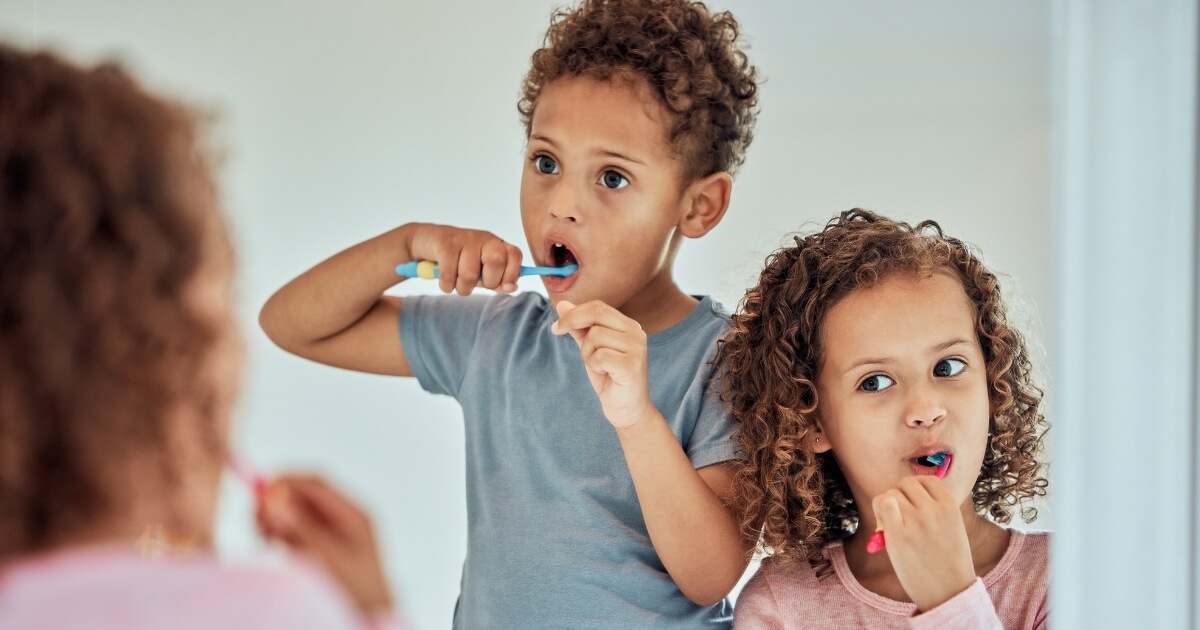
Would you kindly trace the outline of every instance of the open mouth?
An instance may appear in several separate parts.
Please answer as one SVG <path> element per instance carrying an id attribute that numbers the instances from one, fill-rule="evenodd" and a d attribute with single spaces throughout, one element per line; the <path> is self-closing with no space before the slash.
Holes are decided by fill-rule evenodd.
<path id="1" fill-rule="evenodd" d="M 952 460 L 952 455 L 946 452 L 938 452 L 914 458 L 913 463 L 919 466 L 935 470 L 934 475 L 940 479 L 944 477 L 948 471 Z"/>
<path id="2" fill-rule="evenodd" d="M 575 255 L 565 244 L 556 242 L 551 245 L 549 254 L 551 266 L 560 267 L 572 264 L 578 265 L 578 261 Z"/>

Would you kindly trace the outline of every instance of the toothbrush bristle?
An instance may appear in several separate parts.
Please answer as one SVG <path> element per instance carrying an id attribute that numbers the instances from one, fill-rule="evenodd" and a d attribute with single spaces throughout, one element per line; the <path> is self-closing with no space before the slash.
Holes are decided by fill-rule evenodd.
<path id="1" fill-rule="evenodd" d="M 926 456 L 926 460 L 930 462 L 933 466 L 941 466 L 948 456 L 948 454 L 944 452 L 939 452 Z"/>

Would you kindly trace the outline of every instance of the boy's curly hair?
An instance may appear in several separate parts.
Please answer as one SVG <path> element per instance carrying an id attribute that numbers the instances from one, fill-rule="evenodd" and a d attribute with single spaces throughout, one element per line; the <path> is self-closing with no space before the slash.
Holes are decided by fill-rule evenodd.
<path id="1" fill-rule="evenodd" d="M 1011 520 L 1012 507 L 1019 504 L 1026 523 L 1037 518 L 1036 509 L 1024 503 L 1033 496 L 1044 496 L 1048 485 L 1038 460 L 1047 423 L 1039 410 L 1042 392 L 1033 382 L 1031 364 L 1023 337 L 1008 324 L 997 279 L 962 241 L 945 235 L 938 224 L 928 220 L 912 226 L 857 208 L 835 217 L 818 233 L 794 238 L 795 245 L 771 253 L 756 285 L 746 293 L 730 334 L 719 343 L 717 360 L 722 367 L 722 396 L 739 423 L 735 438 L 746 459 L 739 461 L 733 484 L 742 534 L 757 541 L 786 564 L 805 557 L 824 575 L 829 567 L 821 552 L 826 543 L 852 535 L 858 524 L 858 507 L 831 453 L 814 454 L 806 447 L 806 438 L 816 426 L 818 401 L 816 383 L 822 359 L 821 324 L 832 306 L 857 288 L 871 286 L 893 274 L 946 272 L 960 281 L 976 313 L 976 329 L 985 360 L 989 395 L 993 410 L 984 462 L 972 493 L 975 510 L 1003 524 Z"/>
<path id="2" fill-rule="evenodd" d="M 681 0 L 585 0 L 576 9 L 555 11 L 542 48 L 532 54 L 530 70 L 525 78 L 518 108 L 528 137 L 537 100 L 545 86 L 560 76 L 586 75 L 607 81 L 624 75 L 643 79 L 671 116 L 668 142 L 684 162 L 684 182 L 724 170 L 734 175 L 752 139 L 758 93 L 756 71 L 739 45 L 739 24 L 729 12 L 711 13 L 703 3 Z"/>
<path id="3" fill-rule="evenodd" d="M 220 374 L 213 359 L 215 342 L 232 340 L 231 282 L 233 255 L 210 175 L 210 165 L 195 136 L 193 115 L 182 107 L 150 96 L 114 64 L 82 69 L 45 52 L 24 52 L 0 43 L 0 301 L 0 561 L 15 554 L 40 550 L 88 530 L 105 516 L 128 513 L 145 498 L 130 490 L 135 478 L 142 489 L 157 483 L 167 498 L 185 475 L 210 474 L 214 489 L 224 455 L 224 419 L 229 413 L 236 375 Z"/>

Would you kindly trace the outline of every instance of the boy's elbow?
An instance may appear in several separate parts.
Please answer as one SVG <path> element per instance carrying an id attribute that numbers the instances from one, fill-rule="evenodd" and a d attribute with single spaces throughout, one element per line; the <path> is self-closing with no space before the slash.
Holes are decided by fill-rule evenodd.
<path id="1" fill-rule="evenodd" d="M 703 579 L 687 585 L 677 584 L 685 596 L 692 602 L 700 606 L 710 606 L 719 602 L 729 595 L 741 577 L 743 571 L 735 571 L 731 569 L 722 575 L 708 575 Z"/>
<path id="2" fill-rule="evenodd" d="M 729 588 L 723 591 L 715 588 L 701 589 L 681 589 L 687 598 L 696 605 L 705 607 L 714 605 L 719 602 L 727 596 L 736 582 L 729 585 Z"/>
<path id="3" fill-rule="evenodd" d="M 287 327 L 281 319 L 278 306 L 274 302 L 274 296 L 271 297 L 259 312 L 258 323 L 261 329 L 270 341 L 279 347 L 290 352 L 296 352 L 295 343 L 287 333 Z"/>

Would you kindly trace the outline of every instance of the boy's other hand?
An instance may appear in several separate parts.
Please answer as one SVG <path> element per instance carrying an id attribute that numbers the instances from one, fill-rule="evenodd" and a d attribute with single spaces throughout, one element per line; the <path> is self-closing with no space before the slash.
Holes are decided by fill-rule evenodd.
<path id="1" fill-rule="evenodd" d="M 392 609 L 391 595 L 383 572 L 372 524 L 364 511 L 320 478 L 311 476 L 279 476 L 268 483 L 258 501 L 256 515 L 260 530 L 266 538 L 280 540 L 296 551 L 310 555 L 330 573 L 346 592 L 362 614 L 369 616 Z"/>
<path id="2" fill-rule="evenodd" d="M 973 560 L 960 506 L 944 485 L 943 481 L 930 474 L 902 478 L 896 486 L 874 498 L 872 505 L 878 524 L 885 532 L 887 553 L 901 585 L 920 611 L 926 612 L 967 589 L 975 578 Z"/>
<path id="3" fill-rule="evenodd" d="M 599 300 L 577 305 L 562 299 L 556 306 L 559 318 L 550 328 L 555 335 L 570 334 L 578 345 L 590 383 L 599 396 L 606 418 L 618 429 L 634 425 L 655 410 L 648 391 L 646 335 L 639 323 Z"/>
<path id="4" fill-rule="evenodd" d="M 469 295 L 477 286 L 506 293 L 516 292 L 522 259 L 520 248 L 506 242 L 490 232 L 432 224 L 417 224 L 411 234 L 408 249 L 411 255 L 418 259 L 436 261 L 439 267 L 439 286 L 443 292 L 450 293 L 457 290 L 460 295 Z"/>

